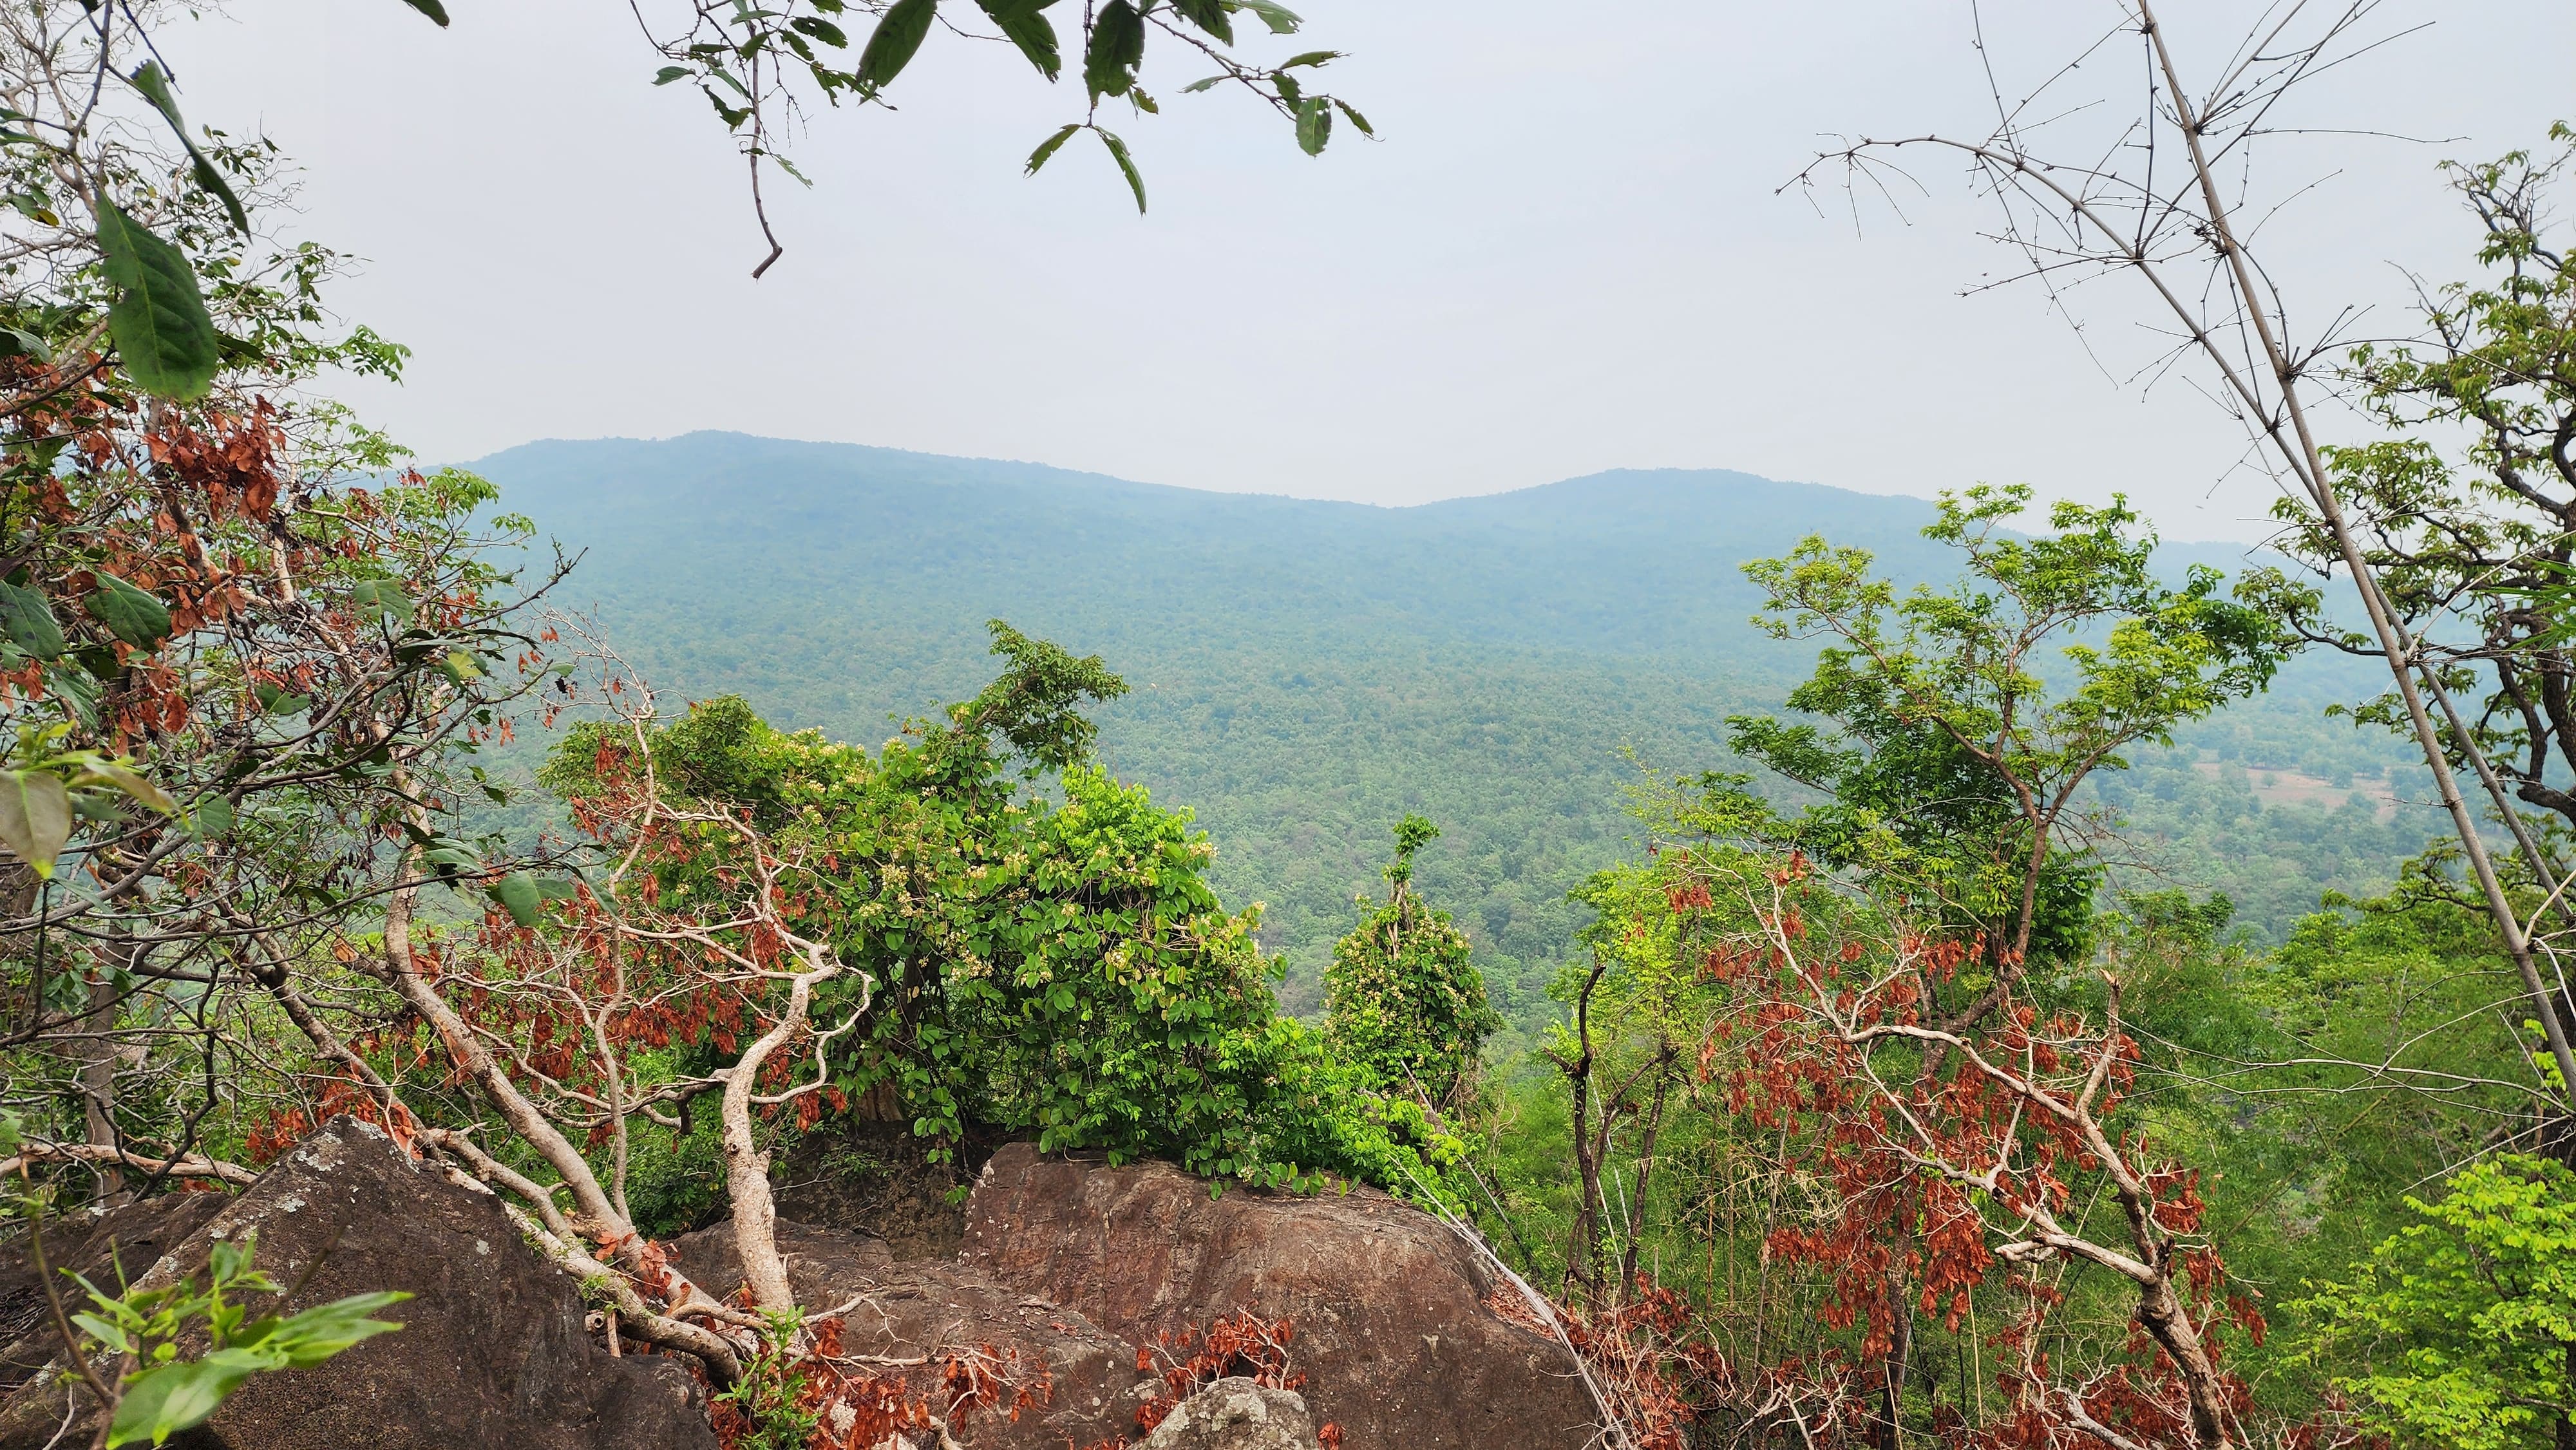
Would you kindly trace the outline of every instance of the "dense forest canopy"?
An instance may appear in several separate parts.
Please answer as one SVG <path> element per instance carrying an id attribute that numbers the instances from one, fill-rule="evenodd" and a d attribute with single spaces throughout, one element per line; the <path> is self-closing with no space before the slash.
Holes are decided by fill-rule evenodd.
<path id="1" fill-rule="evenodd" d="M 1219 847 L 1211 877 L 1232 900 L 1265 902 L 1264 943 L 1291 960 L 1286 999 L 1308 1013 L 1354 894 L 1372 888 L 1387 823 L 1414 809 L 1445 823 L 1422 857 L 1423 882 L 1460 914 L 1506 1012 L 1531 1025 L 1548 1011 L 1544 987 L 1584 918 L 1565 893 L 1641 838 L 1624 794 L 1661 776 L 1736 765 L 1725 718 L 1780 703 L 1810 661 L 1746 626 L 1761 595 L 1736 567 L 1817 533 L 1872 553 L 1907 583 L 1939 578 L 1942 551 L 1919 535 L 1931 505 L 1714 471 L 1627 472 L 1401 510 L 1153 487 L 1028 465 L 715 435 L 664 442 L 535 443 L 474 465 L 544 530 L 585 551 L 571 589 L 652 676 L 687 699 L 739 692 L 779 722 L 862 741 L 977 685 L 988 616 L 1103 654 L 1136 688 L 1099 708 L 1104 759 L 1194 812 Z M 2121 810 L 2135 879 L 2229 895 L 2240 924 L 2275 942 L 2329 890 L 2373 895 L 2440 824 L 2399 743 L 2323 712 L 2369 688 L 2365 670 L 2321 655 L 2290 660 L 2268 690 L 2134 755 L 2134 770 L 2093 787 Z M 2246 568 L 2247 549 L 2189 544 L 2159 550 L 2160 570 Z"/>
<path id="2" fill-rule="evenodd" d="M 345 259 L 273 232 L 292 195 L 279 151 L 189 124 L 148 33 L 175 9 L 43 2 L 12 10 L 0 39 L 0 483 L 0 1190 L 62 1355 L 39 1387 L 94 1446 L 170 1442 L 248 1382 L 402 1331 L 393 1292 L 253 1316 L 280 1289 L 246 1237 L 168 1283 L 57 1282 L 42 1252 L 64 1217 L 243 1185 L 333 1117 L 367 1122 L 421 1169 L 485 1195 L 584 1295 L 602 1336 L 684 1359 L 729 1450 L 821 1447 L 845 1377 L 835 1318 L 798 1296 L 778 1234 L 779 1159 L 862 1132 L 952 1193 L 998 1144 L 1176 1163 L 1216 1193 L 1384 1189 L 1465 1238 L 1587 1390 L 1603 1444 L 2155 1449 L 2576 1443 L 2576 1010 L 2566 983 L 2576 642 L 2576 277 L 2563 218 L 2576 135 L 2446 172 L 2462 209 L 2460 281 L 2428 288 L 2411 338 L 2301 350 L 2221 174 L 2283 91 L 2352 50 L 2367 6 L 2266 31 L 2210 89 L 2189 86 L 2145 0 L 2110 8 L 2154 93 L 2110 161 L 2060 164 L 2013 109 L 1987 138 L 1864 141 L 1818 158 L 1805 181 L 1882 182 L 1910 146 L 1968 165 L 2032 275 L 2143 282 L 2281 484 L 2279 556 L 2168 547 L 2136 510 L 1981 484 L 1893 503 L 1723 474 L 1617 474 L 1404 512 L 1182 492 L 1004 465 L 703 434 L 666 444 L 537 444 L 474 469 L 427 469 L 328 396 L 336 379 L 399 376 L 405 351 L 325 306 Z M 1237 41 L 1301 25 L 1269 0 L 1047 3 L 796 0 L 775 11 L 700 3 L 646 38 L 740 144 L 757 190 L 800 103 L 877 104 L 942 22 L 1081 95 L 1027 166 L 1088 130 L 1145 189 L 1103 106 L 1159 111 L 1137 87 L 1144 48 L 1184 45 L 1283 117 L 1309 156 L 1359 113 L 1306 84 L 1334 52 L 1244 61 Z M 663 1241 L 721 1222 L 740 1291 L 711 1293 Z M 955 1442 L 929 1399 L 886 1420 Z"/>

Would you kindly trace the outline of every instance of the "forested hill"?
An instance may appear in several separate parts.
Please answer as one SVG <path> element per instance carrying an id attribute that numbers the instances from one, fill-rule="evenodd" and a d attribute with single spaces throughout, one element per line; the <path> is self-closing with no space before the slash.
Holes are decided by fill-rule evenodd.
<path id="1" fill-rule="evenodd" d="M 1101 712 L 1103 751 L 1115 771 L 1195 810 L 1220 847 L 1215 876 L 1231 902 L 1267 901 L 1266 940 L 1292 956 L 1291 1001 L 1301 1004 L 1406 809 L 1433 816 L 1448 834 L 1424 855 L 1420 880 L 1467 925 L 1507 1010 L 1526 1006 L 1564 955 L 1577 916 L 1562 898 L 1587 872 L 1632 848 L 1622 789 L 1640 778 L 1629 756 L 1666 775 L 1723 765 L 1723 717 L 1776 701 L 1813 658 L 1747 627 L 1759 598 L 1736 567 L 1815 533 L 1870 548 L 1899 577 L 1947 576 L 1950 556 L 1918 537 L 1931 505 L 1721 471 L 1617 471 L 1509 493 L 1400 509 L 1159 487 L 1028 464 L 703 433 L 666 441 L 535 442 L 475 464 L 545 531 L 584 553 L 565 599 L 592 608 L 637 666 L 680 699 L 738 691 L 775 722 L 874 743 L 900 718 L 970 694 L 990 676 L 983 622 L 992 617 L 1108 661 L 1135 690 Z M 2185 884 L 2224 887 L 2270 932 L 2332 885 L 2366 889 L 2424 833 L 2406 811 L 2383 823 L 2366 803 L 2338 808 L 2349 773 L 2390 759 L 2387 747 L 2317 718 L 2341 675 L 2321 663 L 2294 667 L 2280 691 L 2194 738 L 2211 758 L 2145 761 L 2127 789 L 2146 849 Z M 2265 768 L 2319 783 L 2320 803 L 2258 803 Z"/>

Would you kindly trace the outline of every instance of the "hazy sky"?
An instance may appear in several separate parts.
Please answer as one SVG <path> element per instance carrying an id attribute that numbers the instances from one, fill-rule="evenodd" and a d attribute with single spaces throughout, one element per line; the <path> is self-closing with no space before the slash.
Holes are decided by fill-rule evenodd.
<path id="1" fill-rule="evenodd" d="M 2254 537 L 2269 485 L 2228 469 L 2242 445 L 2185 376 L 2144 391 L 2109 377 L 2035 291 L 1959 295 L 2010 260 L 1974 234 L 1990 215 L 1936 162 L 1904 216 L 1774 194 L 1832 134 L 1977 133 L 1991 116 L 1966 4 L 1937 0 L 1486 0 L 1302 0 L 1310 44 L 1351 51 L 1326 77 L 1378 126 L 1309 160 L 1249 98 L 1177 93 L 1202 67 L 1148 61 L 1163 115 L 1116 120 L 1144 167 L 1154 209 L 1140 219 L 1099 148 L 1076 143 L 1033 180 L 1019 160 L 1080 102 L 1078 76 L 1049 89 L 1010 51 L 936 33 L 895 90 L 901 111 L 820 113 L 792 151 L 815 189 L 772 179 L 772 213 L 790 250 L 761 283 L 746 276 L 761 250 L 729 140 L 693 91 L 647 84 L 656 65 L 616 0 L 448 0 L 455 26 L 440 33 L 394 0 L 243 0 L 166 39 L 192 120 L 271 134 L 307 167 L 300 232 L 366 258 L 339 306 L 417 349 L 407 384 L 347 392 L 431 460 L 462 460 L 537 437 L 665 436 L 704 427 L 1038 461 L 1168 484 L 1400 503 L 1515 488 L 1621 465 L 1723 467 L 1885 493 L 2012 479 L 2088 500 L 2126 489 L 2177 538 Z M 2441 279 L 2462 271 L 2471 243 L 2433 164 L 2536 143 L 2552 118 L 2576 118 L 2576 7 L 2563 0 L 2389 0 L 2375 30 L 2430 26 L 2332 73 L 2285 120 L 2304 127 L 2399 131 L 2437 144 L 2317 134 L 2277 138 L 2250 183 L 2261 198 L 2317 184 L 2261 238 L 2306 323 L 2360 300 L 2397 328 L 2407 265 Z M 1982 19 L 2006 88 L 2018 92 L 2118 13 L 2106 0 L 1991 0 Z M 2123 375 L 2157 352 L 2127 285 L 2101 284 L 2084 299 L 2093 351 Z M 2259 7 L 2177 1 L 2166 20 L 2188 70 L 2213 66 Z M 2115 92 L 2137 71 L 2125 47 L 2096 64 Z"/>

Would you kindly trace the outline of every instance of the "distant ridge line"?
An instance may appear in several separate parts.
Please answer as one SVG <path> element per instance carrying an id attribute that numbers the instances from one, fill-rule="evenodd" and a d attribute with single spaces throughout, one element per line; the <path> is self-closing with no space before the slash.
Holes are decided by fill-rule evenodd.
<path id="1" fill-rule="evenodd" d="M 752 445 L 764 448 L 846 454 L 854 461 L 865 458 L 914 460 L 927 463 L 1035 470 L 1066 479 L 1114 485 L 1122 489 L 1161 490 L 1223 498 L 1260 499 L 1339 506 L 1391 513 L 1407 513 L 1610 483 L 1676 483 L 1809 491 L 1855 500 L 1896 500 L 1930 507 L 1930 498 L 1908 494 L 1875 494 L 1822 483 L 1775 479 L 1734 469 L 1669 466 L 1610 468 L 1541 483 L 1404 504 L 1395 504 L 1255 490 L 1237 490 L 1139 481 L 1093 470 L 1071 468 L 1038 460 L 950 454 L 834 440 L 787 439 L 730 430 L 701 429 L 659 440 L 618 436 L 587 439 L 551 438 L 530 440 L 459 465 L 471 469 L 505 464 L 514 457 L 560 449 L 620 448 L 693 450 L 711 444 Z"/>

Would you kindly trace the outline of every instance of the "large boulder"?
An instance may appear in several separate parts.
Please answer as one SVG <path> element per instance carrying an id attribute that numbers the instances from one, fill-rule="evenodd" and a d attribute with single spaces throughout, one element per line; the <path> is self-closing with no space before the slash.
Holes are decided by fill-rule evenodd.
<path id="1" fill-rule="evenodd" d="M 139 1278 L 229 1204 L 229 1198 L 219 1192 L 169 1193 L 103 1214 L 84 1214 L 49 1221 L 46 1227 L 47 1260 L 55 1270 L 67 1269 L 103 1287 Z M 24 1237 L 0 1248 L 0 1397 L 4 1397 L 44 1371 L 63 1350 Z M 61 1288 L 78 1299 L 77 1286 L 58 1278 Z M 66 1310 L 82 1306 L 67 1301 Z"/>
<path id="2" fill-rule="evenodd" d="M 172 1442 L 196 1450 L 438 1450 L 485 1446 L 532 1450 L 715 1450 L 693 1380 L 671 1357 L 611 1357 L 586 1334 L 579 1286 L 526 1245 L 493 1198 L 446 1182 L 369 1125 L 342 1118 L 327 1123 L 237 1198 L 181 1195 L 179 1208 L 139 1205 L 90 1228 L 77 1252 L 96 1263 L 113 1237 L 128 1272 L 147 1288 L 202 1271 L 214 1242 L 257 1234 L 256 1266 L 293 1290 L 285 1312 L 370 1290 L 404 1290 L 417 1296 L 387 1313 L 406 1328 L 371 1339 L 316 1368 L 256 1376 L 203 1427 Z M 0 1450 L 89 1442 L 81 1426 L 55 1441 L 68 1400 L 46 1371 L 0 1404 Z"/>
<path id="3" fill-rule="evenodd" d="M 1598 1438 L 1592 1404 L 1562 1346 L 1489 1308 L 1497 1284 L 1479 1257 L 1440 1221 L 1371 1188 L 1308 1197 L 1230 1189 L 1212 1198 L 1209 1183 L 1163 1163 L 1113 1167 L 1101 1162 L 1044 1156 L 1020 1143 L 992 1157 L 969 1200 L 963 1263 L 994 1282 L 1078 1313 L 1105 1332 L 1145 1345 L 1200 1334 L 1217 1318 L 1241 1309 L 1292 1322 L 1291 1364 L 1316 1422 L 1338 1426 L 1347 1450 L 1577 1450 Z"/>
<path id="4" fill-rule="evenodd" d="M 995 1282 L 957 1261 L 900 1261 L 886 1243 L 863 1232 L 779 1220 L 774 1229 L 795 1296 L 814 1321 L 828 1317 L 839 1321 L 838 1344 L 851 1369 L 902 1385 L 908 1399 L 939 1409 L 956 1438 L 980 1450 L 1058 1450 L 1116 1444 L 1137 1434 L 1136 1412 L 1163 1384 L 1137 1368 L 1136 1346 L 1103 1332 L 1079 1313 Z M 734 1293 L 742 1280 L 732 1227 L 725 1224 L 678 1238 L 668 1250 L 690 1278 L 721 1298 Z M 977 1393 L 960 1403 L 959 1385 L 971 1386 Z"/>

